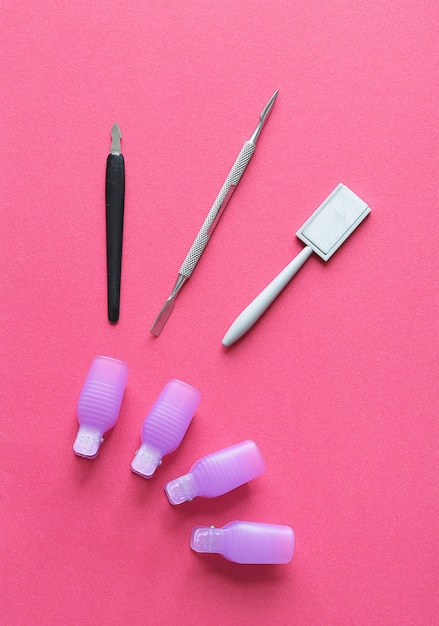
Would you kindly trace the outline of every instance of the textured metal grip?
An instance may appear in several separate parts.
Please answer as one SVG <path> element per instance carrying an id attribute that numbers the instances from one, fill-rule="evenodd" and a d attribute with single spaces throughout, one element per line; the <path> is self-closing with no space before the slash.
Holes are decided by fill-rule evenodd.
<path id="1" fill-rule="evenodd" d="M 246 142 L 243 146 L 222 187 L 217 197 L 195 239 L 179 271 L 181 275 L 188 277 L 191 275 L 200 257 L 209 240 L 215 226 L 222 212 L 225 208 L 232 194 L 233 190 L 237 185 L 251 158 L 256 146 L 253 142 Z"/>

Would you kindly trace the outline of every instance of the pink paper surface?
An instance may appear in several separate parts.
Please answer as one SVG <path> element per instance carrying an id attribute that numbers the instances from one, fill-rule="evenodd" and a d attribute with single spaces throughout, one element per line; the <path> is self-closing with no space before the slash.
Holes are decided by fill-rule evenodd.
<path id="1" fill-rule="evenodd" d="M 2 2 L 2 47 L 1 287 L 0 566 L 0 611 L 2 624 L 306 624 L 438 624 L 438 246 L 438 3 L 403 1 L 262 2 L 242 1 L 18 2 Z M 220 341 L 236 315 L 303 247 L 293 234 L 341 181 L 372 206 L 372 213 L 327 264 L 313 256 L 253 329 L 228 351 Z M 222 525 L 235 519 L 290 524 L 296 532 L 296 552 L 289 566 L 239 566 L 214 555 L 197 555 L 188 548 L 193 525 Z M 98 353 L 126 360 L 131 370 L 119 420 L 93 462 L 75 457 L 71 449 L 77 430 L 76 403 L 91 360 Z M 267 462 L 266 474 L 225 496 L 170 507 L 163 484 L 188 470 L 197 457 L 248 438 L 256 440 Z M 147 481 L 129 471 L 143 420 L 167 380 L 179 377 L 201 390 L 201 403 L 183 443 Z M 147 332 L 173 285 L 182 262 L 244 141 L 251 136 L 263 107 L 276 88 L 280 93 L 251 163 L 160 338 Z M 111 125 L 119 122 L 126 167 L 125 223 L 120 322 L 113 327 L 106 320 L 105 215 L 104 180 Z"/>

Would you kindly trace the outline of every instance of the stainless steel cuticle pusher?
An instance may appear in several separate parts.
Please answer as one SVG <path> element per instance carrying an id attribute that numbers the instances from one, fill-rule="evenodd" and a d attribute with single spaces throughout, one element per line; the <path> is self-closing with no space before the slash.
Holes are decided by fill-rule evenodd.
<path id="1" fill-rule="evenodd" d="M 171 293 L 165 302 L 153 324 L 149 332 L 158 337 L 165 325 L 174 307 L 175 300 L 183 285 L 191 275 L 205 248 L 218 222 L 255 151 L 257 140 L 264 125 L 268 118 L 279 91 L 277 89 L 261 112 L 259 123 L 249 140 L 245 142 L 221 189 L 195 239 L 180 268 L 177 280 Z"/>

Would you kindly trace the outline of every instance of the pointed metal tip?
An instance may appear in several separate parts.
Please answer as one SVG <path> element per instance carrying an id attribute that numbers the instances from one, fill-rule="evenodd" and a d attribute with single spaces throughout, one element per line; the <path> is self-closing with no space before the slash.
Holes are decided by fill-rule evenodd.
<path id="1" fill-rule="evenodd" d="M 121 153 L 121 149 L 120 140 L 122 136 L 118 123 L 114 123 L 111 129 L 111 135 L 112 139 L 111 148 L 110 150 L 112 154 L 119 154 Z"/>
<path id="2" fill-rule="evenodd" d="M 111 130 L 111 135 L 113 138 L 117 136 L 117 137 L 122 138 L 122 135 L 118 123 L 114 123 Z"/>
<path id="3" fill-rule="evenodd" d="M 277 97 L 279 92 L 279 89 L 277 89 L 272 96 L 264 108 L 260 116 L 260 119 L 263 124 L 265 120 L 266 120 Z"/>
<path id="4" fill-rule="evenodd" d="M 260 119 L 258 124 L 253 134 L 249 140 L 249 142 L 256 144 L 256 142 L 262 129 L 266 122 L 279 92 L 279 89 L 277 89 L 272 96 L 268 102 L 265 106 L 260 115 Z"/>

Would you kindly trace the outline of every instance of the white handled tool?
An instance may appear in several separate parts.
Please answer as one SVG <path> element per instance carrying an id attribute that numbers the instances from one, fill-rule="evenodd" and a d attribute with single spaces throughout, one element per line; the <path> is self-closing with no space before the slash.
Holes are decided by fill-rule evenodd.
<path id="1" fill-rule="evenodd" d="M 311 255 L 313 251 L 326 261 L 331 257 L 334 253 L 370 212 L 369 206 L 347 187 L 340 183 L 336 188 L 305 223 L 296 234 L 307 245 L 241 313 L 233 322 L 222 341 L 223 346 L 230 346 L 247 332 L 261 316 Z"/>

